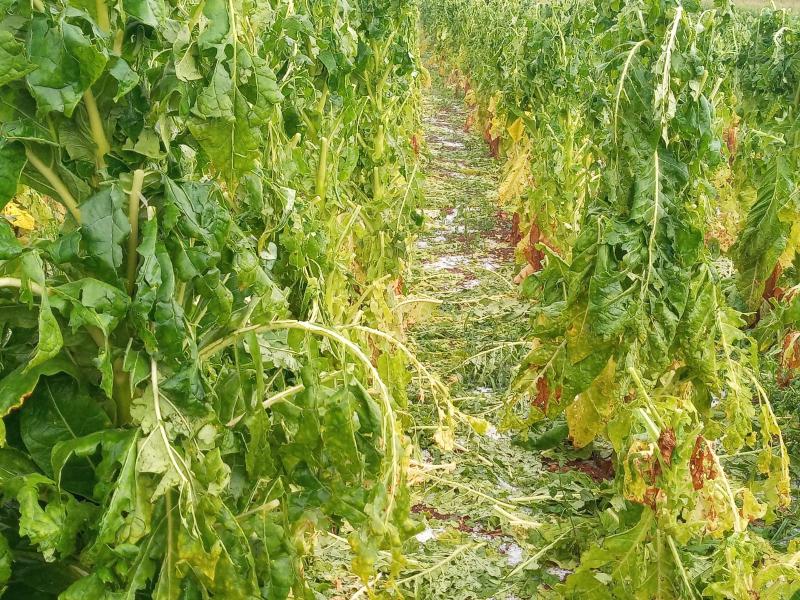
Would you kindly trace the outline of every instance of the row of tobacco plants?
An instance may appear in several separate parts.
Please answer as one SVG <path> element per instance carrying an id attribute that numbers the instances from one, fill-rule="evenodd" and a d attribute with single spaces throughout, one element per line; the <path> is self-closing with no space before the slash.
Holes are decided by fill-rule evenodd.
<path id="1" fill-rule="evenodd" d="M 410 532 L 404 470 L 407 449 L 397 423 L 407 384 L 405 356 L 390 334 L 408 234 L 416 219 L 416 163 L 411 137 L 417 118 L 416 8 L 406 0 L 282 0 L 126 1 L 0 0 L 0 205 L 19 220 L 0 219 L 0 497 L 0 592 L 16 598 L 306 598 L 312 594 L 302 576 L 308 541 L 315 530 L 335 528 L 350 537 L 356 573 L 368 578 L 379 550 L 397 551 Z M 31 228 L 27 209 L 35 203 L 41 221 Z"/>
<path id="2" fill-rule="evenodd" d="M 767 389 L 790 385 L 800 362 L 800 262 L 796 253 L 800 244 L 800 21 L 783 11 L 739 12 L 724 0 L 709 7 L 694 0 L 573 1 L 439 0 L 422 4 L 426 33 L 438 55 L 467 75 L 458 80 L 474 110 L 470 125 L 480 127 L 491 151 L 507 161 L 499 200 L 512 210 L 519 258 L 524 261 L 522 291 L 531 301 L 533 350 L 521 365 L 507 419 L 509 426 L 525 428 L 540 420 L 565 417 L 574 447 L 609 444 L 614 450 L 616 498 L 606 507 L 610 515 L 585 546 L 579 566 L 558 590 L 569 598 L 790 598 L 800 587 L 796 550 L 778 551 L 760 532 L 783 516 L 790 504 L 790 461 Z M 776 365 L 777 382 L 764 381 L 762 356 Z"/>

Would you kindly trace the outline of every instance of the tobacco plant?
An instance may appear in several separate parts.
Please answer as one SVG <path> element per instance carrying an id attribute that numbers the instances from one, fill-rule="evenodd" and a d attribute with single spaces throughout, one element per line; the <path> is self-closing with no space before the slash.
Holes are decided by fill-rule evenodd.
<path id="1" fill-rule="evenodd" d="M 476 3 L 453 0 L 432 5 L 422 13 L 438 54 L 457 56 L 458 68 L 469 77 L 470 101 L 475 103 L 476 124 L 504 155 L 506 163 L 498 200 L 502 207 L 514 213 L 513 240 L 533 271 L 540 271 L 544 256 L 539 243 L 557 253 L 568 253 L 576 237 L 582 208 L 596 178 L 592 152 L 592 121 L 588 108 L 595 100 L 595 65 L 592 59 L 596 49 L 592 42 L 595 14 L 584 9 L 584 3 L 568 0 L 550 3 L 492 2 Z M 460 15 L 458 19 L 448 17 L 455 12 Z"/>
<path id="2" fill-rule="evenodd" d="M 394 412 L 404 401 L 407 378 L 403 356 L 387 334 L 370 340 L 365 326 L 392 327 L 392 301 L 416 202 L 415 170 L 408 134 L 416 125 L 415 11 L 413 3 L 381 1 L 265 2 L 206 0 L 200 3 L 135 0 L 120 3 L 1 0 L 0 21 L 0 205 L 28 187 L 51 199 L 58 233 L 18 240 L 8 222 L 0 219 L 0 414 L 3 418 L 0 440 L 0 587 L 9 597 L 76 598 L 259 598 L 312 597 L 301 576 L 310 533 L 321 527 L 349 530 L 356 574 L 368 577 L 380 547 L 395 551 L 411 530 L 404 472 L 406 452 Z"/>
<path id="3" fill-rule="evenodd" d="M 508 421 L 518 427 L 565 413 L 572 445 L 583 448 L 601 437 L 609 441 L 615 452 L 617 500 L 609 507 L 617 524 L 595 538 L 557 593 L 568 598 L 698 598 L 791 597 L 800 587 L 794 558 L 780 555 L 749 526 L 756 519 L 771 521 L 789 504 L 789 460 L 770 401 L 759 382 L 758 345 L 747 333 L 745 316 L 728 303 L 726 283 L 705 240 L 717 196 L 714 183 L 727 161 L 717 109 L 723 98 L 718 89 L 733 75 L 719 56 L 719 38 L 732 23 L 730 6 L 723 1 L 706 10 L 696 1 L 646 0 L 614 3 L 554 4 L 555 23 L 581 23 L 594 51 L 575 56 L 567 63 L 572 72 L 593 74 L 595 95 L 570 104 L 588 128 L 592 172 L 599 178 L 586 195 L 570 247 L 560 253 L 548 251 L 542 272 L 527 279 L 525 289 L 532 298 L 532 334 L 536 345 L 520 367 Z M 430 34 L 451 47 L 488 46 L 465 37 L 447 40 L 457 30 L 432 7 L 427 20 Z M 759 457 L 745 481 L 733 478 L 723 466 L 742 453 Z M 529 10 L 549 11 L 512 4 L 503 21 L 517 27 Z M 467 1 L 451 3 L 466 19 L 485 3 Z M 564 102 L 553 100 L 534 109 L 557 118 Z M 529 100 L 503 90 L 503 98 L 524 113 Z M 556 208 L 545 215 L 560 224 L 569 220 Z M 518 31 L 535 41 L 540 34 L 534 25 Z M 782 58 L 780 45 L 772 48 Z"/>
<path id="4" fill-rule="evenodd" d="M 800 167 L 800 20 L 793 18 L 784 10 L 763 12 L 749 23 L 750 39 L 743 43 L 737 65 L 741 102 L 738 108 L 739 128 L 734 167 L 734 174 L 745 188 L 753 189 L 753 201 L 747 211 L 742 230 L 731 252 L 738 271 L 735 300 L 746 310 L 757 311 L 764 300 L 774 299 L 784 270 L 791 271 L 800 242 L 800 195 L 797 173 Z"/>

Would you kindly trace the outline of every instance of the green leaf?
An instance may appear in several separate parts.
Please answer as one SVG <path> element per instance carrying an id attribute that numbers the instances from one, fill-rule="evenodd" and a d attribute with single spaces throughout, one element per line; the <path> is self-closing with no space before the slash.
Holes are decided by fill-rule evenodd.
<path id="1" fill-rule="evenodd" d="M 218 62 L 213 75 L 209 84 L 198 96 L 193 112 L 197 116 L 203 118 L 220 118 L 231 122 L 234 118 L 232 94 L 233 83 L 229 74 L 223 63 Z"/>
<path id="2" fill-rule="evenodd" d="M 48 562 L 52 562 L 57 556 L 64 557 L 70 555 L 75 551 L 78 535 L 95 512 L 91 504 L 80 503 L 69 495 L 58 495 L 51 480 L 38 474 L 31 474 L 17 479 L 5 488 L 4 493 L 14 498 L 18 504 L 19 517 L 19 535 L 27 537 Z M 51 500 L 43 505 L 40 499 L 49 495 Z"/>
<path id="3" fill-rule="evenodd" d="M 107 548 L 138 543 L 149 531 L 153 506 L 150 497 L 152 493 L 137 467 L 138 455 L 137 451 L 138 433 L 131 435 L 125 440 L 123 433 L 113 435 L 111 448 L 112 452 L 106 452 L 97 470 L 99 483 L 104 484 L 104 489 L 95 495 L 104 500 L 104 510 L 97 526 L 97 535 L 92 545 L 87 551 L 88 555 L 95 558 L 105 552 Z M 114 480 L 101 479 L 119 464 L 118 474 Z M 104 432 L 100 432 L 97 437 L 105 437 Z"/>
<path id="4" fill-rule="evenodd" d="M 0 210 L 4 207 L 8 201 L 12 199 L 17 193 L 19 179 L 26 162 L 25 152 L 23 146 L 18 143 L 0 140 Z"/>
<path id="5" fill-rule="evenodd" d="M 119 102 L 120 99 L 126 95 L 138 85 L 139 81 L 139 76 L 136 72 L 132 70 L 128 63 L 123 59 L 119 57 L 112 57 L 112 66 L 107 70 L 111 76 L 117 80 L 117 91 L 114 96 L 114 102 Z"/>
<path id="6" fill-rule="evenodd" d="M 0 219 L 0 260 L 9 260 L 15 258 L 21 254 L 23 249 L 19 241 L 16 237 L 12 228 L 6 219 Z"/>
<path id="7" fill-rule="evenodd" d="M 6 585 L 11 577 L 12 569 L 13 556 L 7 540 L 1 533 L 0 536 L 0 597 L 6 592 Z"/>
<path id="8" fill-rule="evenodd" d="M 28 368 L 27 364 L 20 366 L 0 380 L 0 417 L 4 417 L 20 406 L 30 397 L 37 385 L 41 376 L 48 376 L 64 372 L 76 379 L 80 377 L 73 364 L 63 358 L 53 358 L 33 368 Z"/>
<path id="9" fill-rule="evenodd" d="M 69 376 L 61 375 L 54 377 L 48 377 L 40 382 L 33 394 L 20 411 L 20 431 L 22 439 L 31 457 L 47 476 L 54 477 L 52 454 L 54 449 L 59 442 L 70 441 L 111 427 L 111 421 L 98 403 L 85 393 L 80 390 L 76 381 Z M 64 489 L 80 493 L 85 496 L 91 496 L 95 466 L 94 462 L 89 458 L 73 463 L 61 477 Z"/>
<path id="10" fill-rule="evenodd" d="M 601 541 L 599 545 L 588 550 L 583 554 L 580 567 L 568 577 L 561 591 L 568 597 L 580 597 L 606 599 L 621 598 L 615 590 L 642 590 L 647 583 L 649 570 L 644 563 L 648 559 L 643 549 L 653 526 L 653 516 L 651 511 L 645 510 L 636 526 L 624 532 L 610 536 Z M 650 593 L 641 597 L 652 597 L 652 589 Z M 668 597 L 675 597 L 672 591 Z"/>
<path id="11" fill-rule="evenodd" d="M 115 186 L 103 190 L 94 195 L 83 203 L 80 207 L 83 220 L 81 228 L 83 241 L 88 261 L 97 267 L 103 277 L 113 282 L 117 281 L 117 269 L 121 266 L 123 253 L 122 247 L 124 241 L 130 233 L 130 227 L 127 217 L 122 209 L 124 200 L 123 195 Z"/>
<path id="12" fill-rule="evenodd" d="M 245 87 L 244 91 L 250 93 L 249 98 L 259 119 L 266 121 L 272 116 L 274 110 L 274 106 L 283 101 L 284 97 L 279 88 L 276 75 L 264 59 L 258 56 L 252 56 L 254 71 L 253 83 Z"/>
<path id="13" fill-rule="evenodd" d="M 52 472 L 57 486 L 61 487 L 65 468 L 70 460 L 74 458 L 83 459 L 91 462 L 93 467 L 96 471 L 98 487 L 105 492 L 110 492 L 115 487 L 111 483 L 115 476 L 115 466 L 124 462 L 127 453 L 136 436 L 136 432 L 129 430 L 116 430 L 102 429 L 80 437 L 75 437 L 57 442 L 52 448 L 51 457 Z M 96 465 L 91 459 L 102 446 L 102 461 Z M 98 500 L 103 500 L 106 494 L 99 494 Z"/>
<path id="14" fill-rule="evenodd" d="M 755 309 L 759 306 L 765 285 L 786 246 L 792 225 L 800 211 L 800 201 L 796 201 L 799 207 L 793 211 L 788 211 L 792 198 L 792 194 L 797 192 L 793 179 L 793 172 L 789 160 L 779 155 L 769 160 L 757 192 L 757 198 L 747 215 L 743 230 L 731 251 L 738 270 L 737 286 L 746 300 L 748 308 Z"/>
<path id="15" fill-rule="evenodd" d="M 84 94 L 103 72 L 107 59 L 104 53 L 96 48 L 79 27 L 63 21 L 57 25 L 52 25 L 46 17 L 37 14 L 32 18 L 28 42 L 28 50 L 31 62 L 37 67 L 27 75 L 28 86 L 37 104 L 37 112 L 42 115 L 52 111 L 62 112 L 69 118 Z"/>
<path id="16" fill-rule="evenodd" d="M 140 259 L 136 285 L 136 292 L 132 306 L 132 318 L 140 336 L 149 352 L 157 351 L 156 338 L 149 326 L 150 319 L 149 315 L 155 303 L 162 283 L 161 272 L 161 267 L 156 256 L 156 244 L 158 228 L 158 221 L 154 218 L 145 222 L 142 227 L 141 243 L 137 249 Z"/>
<path id="17" fill-rule="evenodd" d="M 93 573 L 76 581 L 67 589 L 58 596 L 59 600 L 119 600 L 119 595 L 108 590 L 108 586 L 97 573 Z"/>
<path id="18" fill-rule="evenodd" d="M 16 40 L 11 31 L 0 29 L 0 86 L 4 86 L 11 82 L 21 78 L 36 68 L 35 65 L 31 64 L 25 55 L 25 46 Z"/>
<path id="19" fill-rule="evenodd" d="M 230 26 L 227 3 L 223 0 L 207 0 L 203 6 L 203 14 L 208 20 L 208 25 L 199 37 L 199 45 L 201 49 L 205 50 L 223 42 L 230 32 Z"/>
<path id="20" fill-rule="evenodd" d="M 194 118 L 189 121 L 189 129 L 218 172 L 228 181 L 236 182 L 245 175 L 256 168 L 261 140 L 259 134 L 259 123 L 253 119 L 254 115 L 250 112 L 246 100 L 240 95 L 236 95 L 234 120 L 228 121 L 221 119 L 202 119 Z"/>
<path id="21" fill-rule="evenodd" d="M 0 448 L 0 482 L 6 483 L 16 477 L 30 475 L 39 471 L 37 465 L 22 451 L 11 448 Z"/>
<path id="22" fill-rule="evenodd" d="M 123 10 L 129 15 L 137 19 L 143 23 L 151 27 L 157 28 L 163 25 L 167 17 L 167 12 L 163 0 L 123 0 Z"/>
<path id="23" fill-rule="evenodd" d="M 28 368 L 32 369 L 57 356 L 63 346 L 63 339 L 60 327 L 50 307 L 47 292 L 41 296 L 38 323 L 38 342 L 34 355 L 28 364 Z"/>
<path id="24" fill-rule="evenodd" d="M 363 460 L 358 450 L 356 439 L 356 435 L 358 428 L 358 420 L 355 408 L 355 398 L 348 388 L 342 388 L 325 400 L 321 407 L 320 436 L 323 442 L 325 452 L 338 474 L 346 481 L 354 481 L 363 470 Z"/>
<path id="25" fill-rule="evenodd" d="M 69 324 L 73 332 L 82 327 L 95 327 L 108 336 L 126 315 L 130 302 L 129 297 L 119 288 L 93 278 L 84 278 L 51 288 L 50 293 L 50 305 L 64 316 L 69 318 Z"/>

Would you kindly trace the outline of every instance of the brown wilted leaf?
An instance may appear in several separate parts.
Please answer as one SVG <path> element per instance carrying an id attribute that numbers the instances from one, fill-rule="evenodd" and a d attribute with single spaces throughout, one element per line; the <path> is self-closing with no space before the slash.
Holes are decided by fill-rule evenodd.
<path id="1" fill-rule="evenodd" d="M 708 446 L 708 442 L 701 436 L 698 436 L 690 459 L 690 471 L 694 489 L 699 490 L 703 488 L 706 480 L 714 480 L 718 475 L 712 451 Z"/>

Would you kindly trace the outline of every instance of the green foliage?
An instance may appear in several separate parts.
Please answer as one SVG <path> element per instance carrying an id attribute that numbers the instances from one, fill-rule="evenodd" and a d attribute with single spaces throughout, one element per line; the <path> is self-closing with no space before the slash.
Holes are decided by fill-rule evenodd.
<path id="1" fill-rule="evenodd" d="M 740 142 L 733 167 L 739 186 L 744 189 L 755 188 L 755 199 L 747 213 L 740 236 L 731 251 L 738 270 L 735 300 L 748 310 L 756 310 L 760 307 L 763 295 L 770 297 L 773 291 L 765 289 L 768 279 L 790 265 L 800 247 L 796 222 L 800 217 L 800 195 L 798 191 L 796 173 L 800 167 L 800 67 L 797 56 L 800 46 L 800 20 L 790 17 L 783 11 L 764 11 L 756 17 L 744 18 L 739 30 L 744 32 L 743 48 L 735 68 L 740 75 L 736 82 L 735 92 L 741 99 L 735 110 L 741 123 Z"/>
<path id="2" fill-rule="evenodd" d="M 396 550 L 412 530 L 405 484 L 405 448 L 393 412 L 405 395 L 406 377 L 383 378 L 373 365 L 396 355 L 388 340 L 343 325 L 393 328 L 394 281 L 400 276 L 418 193 L 410 135 L 417 123 L 416 11 L 413 2 L 364 1 L 167 3 L 151 0 L 104 3 L 4 0 L 0 20 L 0 206 L 27 186 L 63 205 L 58 231 L 18 241 L 4 219 L 0 224 L 0 412 L 2 427 L 0 586 L 10 597 L 75 598 L 266 598 L 307 597 L 302 574 L 308 536 L 317 528 L 351 527 L 356 571 L 366 579 L 379 549 Z"/>
<path id="3" fill-rule="evenodd" d="M 455 1 L 424 4 L 423 19 L 434 44 L 471 78 L 480 109 L 489 111 L 513 176 L 525 137 L 545 151 L 525 150 L 531 179 L 518 204 L 550 239 L 536 246 L 546 266 L 526 282 L 523 290 L 532 300 L 533 350 L 523 362 L 514 385 L 517 399 L 508 409 L 507 425 L 521 427 L 565 412 L 571 440 L 578 448 L 607 437 L 616 452 L 617 489 L 627 502 L 609 536 L 598 535 L 560 591 L 566 597 L 632 598 L 709 596 L 735 598 L 770 594 L 791 596 L 800 584 L 796 569 L 749 528 L 749 521 L 764 517 L 770 523 L 789 502 L 789 460 L 771 404 L 759 383 L 758 348 L 737 308 L 746 308 L 722 281 L 705 238 L 716 209 L 716 182 L 727 167 L 720 113 L 731 110 L 721 89 L 752 76 L 761 89 L 782 70 L 786 87 L 795 92 L 794 65 L 781 40 L 769 41 L 778 29 L 760 29 L 761 41 L 740 44 L 735 60 L 724 60 L 739 19 L 723 1 L 711 10 L 702 10 L 699 2 L 558 2 L 539 4 Z M 766 188 L 755 205 L 738 247 L 738 281 L 758 280 L 747 294 L 760 299 L 764 282 L 789 243 L 794 197 L 793 169 L 765 149 L 757 158 L 777 165 L 772 178 L 754 179 Z M 723 447 L 729 457 L 741 451 L 758 454 L 758 461 L 742 480 L 725 473 L 717 455 Z M 782 574 L 774 583 L 755 576 L 763 565 Z M 588 169 L 578 203 L 574 174 Z M 513 122 L 518 117 L 526 129 L 522 137 Z M 763 101 L 754 89 L 751 102 L 763 107 Z M 795 118 L 784 99 L 782 116 Z M 784 14 L 767 12 L 766 20 Z"/>

